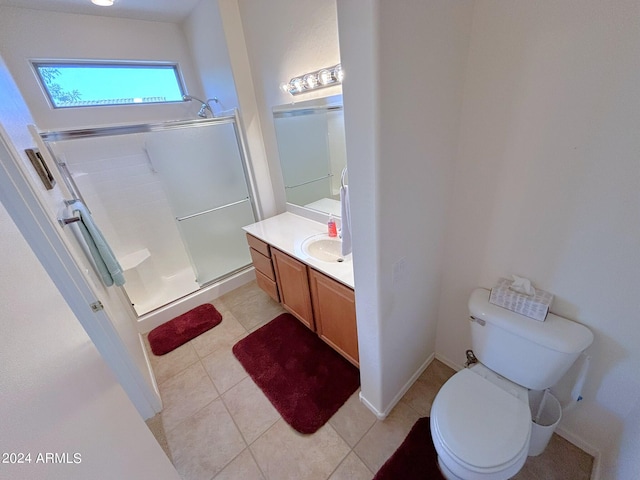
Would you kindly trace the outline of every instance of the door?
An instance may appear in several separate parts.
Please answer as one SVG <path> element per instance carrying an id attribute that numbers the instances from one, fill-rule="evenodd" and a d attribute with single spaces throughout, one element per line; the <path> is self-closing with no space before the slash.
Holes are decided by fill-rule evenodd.
<path id="1" fill-rule="evenodd" d="M 321 338 L 356 366 L 359 366 L 359 359 L 354 290 L 310 268 L 309 280 L 317 333 Z"/>
<path id="2" fill-rule="evenodd" d="M 281 300 L 283 306 L 311 330 L 315 331 L 315 327 L 308 280 L 307 268 L 305 264 L 285 254 L 272 247 L 272 253 Z"/>
<path id="3" fill-rule="evenodd" d="M 76 242 L 80 255 L 74 256 L 71 251 L 75 240 L 63 237 L 55 215 L 60 211 L 63 198 L 69 194 L 52 163 L 49 163 L 49 169 L 56 178 L 57 185 L 53 191 L 45 192 L 43 187 L 34 182 L 25 165 L 13 149 L 4 130 L 0 127 L 0 144 L 1 150 L 0 199 L 27 240 L 75 315 L 143 418 L 149 418 L 161 410 L 162 404 L 149 363 L 134 322 L 135 318 L 130 306 L 122 304 L 122 294 L 114 288 L 106 289 L 88 264 L 81 267 L 77 259 L 83 256 Z M 30 131 L 45 161 L 52 162 L 35 128 L 30 126 Z M 110 306 L 119 314 L 112 319 L 107 313 Z M 96 292 L 102 287 L 100 298 Z"/>
<path id="4" fill-rule="evenodd" d="M 197 277 L 198 283 L 202 286 L 250 264 L 251 259 L 245 245 L 242 227 L 255 222 L 248 181 L 240 149 L 235 124 L 231 120 L 147 133 L 146 138 L 146 148 L 153 166 L 159 172 L 167 196 Z"/>
<path id="5" fill-rule="evenodd" d="M 0 471 L 0 479 L 29 479 L 104 480 L 129 478 L 163 480 L 180 480 L 178 474 L 106 364 L 25 239 L 27 223 L 23 221 L 21 233 L 4 208 L 12 202 L 5 197 L 5 186 L 1 179 L 2 189 L 0 195 L 0 261 L 6 274 L 0 277 L 0 295 L 3 307 L 0 323 L 2 334 L 0 338 L 0 442 L 4 456 Z M 15 213 L 18 208 L 15 201 L 10 207 Z M 5 173 L 0 164 L 0 173 Z"/>

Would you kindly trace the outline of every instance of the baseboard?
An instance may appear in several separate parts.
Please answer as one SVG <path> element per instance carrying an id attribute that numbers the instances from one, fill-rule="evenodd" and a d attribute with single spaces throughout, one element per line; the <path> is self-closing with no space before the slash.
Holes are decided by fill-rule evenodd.
<path id="1" fill-rule="evenodd" d="M 378 411 L 364 396 L 362 392 L 363 391 L 360 391 L 359 396 L 360 401 L 380 420 L 384 420 L 385 419 L 387 415 L 383 414 L 384 413 Z"/>
<path id="2" fill-rule="evenodd" d="M 580 437 L 562 427 L 562 425 L 559 425 L 555 432 L 560 436 L 569 442 L 593 457 L 594 459 L 590 480 L 600 480 L 601 476 L 600 474 L 601 470 L 602 456 L 601 451 L 585 441 Z"/>
<path id="3" fill-rule="evenodd" d="M 153 392 L 153 397 L 150 402 L 156 414 L 161 412 L 163 408 L 163 405 L 156 378 L 152 368 L 148 352 L 142 334 L 138 333 L 139 340 L 142 351 L 145 359 L 145 363 L 150 374 L 150 379 L 152 384 Z M 143 420 L 148 420 L 148 417 Z"/>
<path id="4" fill-rule="evenodd" d="M 391 412 L 396 405 L 435 358 L 435 354 L 431 354 L 416 371 L 400 390 L 387 407 L 381 412 L 370 403 L 363 395 L 361 390 L 359 395 L 360 401 L 380 420 L 384 420 Z"/>
<path id="5" fill-rule="evenodd" d="M 456 371 L 456 372 L 459 371 L 463 368 L 462 364 L 461 366 L 442 355 L 438 353 L 435 354 L 435 359 L 439 361 Z"/>

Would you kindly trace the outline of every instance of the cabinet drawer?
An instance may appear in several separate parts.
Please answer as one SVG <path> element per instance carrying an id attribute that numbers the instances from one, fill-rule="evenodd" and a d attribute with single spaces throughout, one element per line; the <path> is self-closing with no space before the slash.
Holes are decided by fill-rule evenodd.
<path id="1" fill-rule="evenodd" d="M 268 278 L 260 272 L 261 271 L 256 270 L 256 279 L 258 286 L 271 296 L 276 302 L 280 302 L 279 294 L 278 289 L 276 282 Z"/>
<path id="2" fill-rule="evenodd" d="M 270 248 L 268 244 L 256 238 L 249 234 L 246 234 L 247 240 L 249 246 L 263 255 L 269 258 L 271 258 Z"/>
<path id="3" fill-rule="evenodd" d="M 253 264 L 257 271 L 258 271 L 268 278 L 274 282 L 276 279 L 271 259 L 265 256 L 256 250 L 250 247 L 250 252 Z"/>

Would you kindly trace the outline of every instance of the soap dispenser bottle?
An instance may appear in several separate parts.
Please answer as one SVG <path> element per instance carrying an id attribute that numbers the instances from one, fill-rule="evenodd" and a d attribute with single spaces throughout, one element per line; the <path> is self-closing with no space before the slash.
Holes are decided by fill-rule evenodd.
<path id="1" fill-rule="evenodd" d="M 336 223 L 333 217 L 333 215 L 330 215 L 329 220 L 327 225 L 328 229 L 328 236 L 331 237 L 337 237 L 337 230 Z"/>

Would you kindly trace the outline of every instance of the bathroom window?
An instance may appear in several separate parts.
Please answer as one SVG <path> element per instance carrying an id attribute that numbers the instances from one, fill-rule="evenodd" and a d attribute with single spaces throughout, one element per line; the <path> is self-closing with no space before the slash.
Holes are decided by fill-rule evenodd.
<path id="1" fill-rule="evenodd" d="M 164 63 L 100 62 L 33 62 L 33 66 L 53 108 L 68 108 L 77 107 L 182 102 L 185 91 L 177 64 Z"/>

